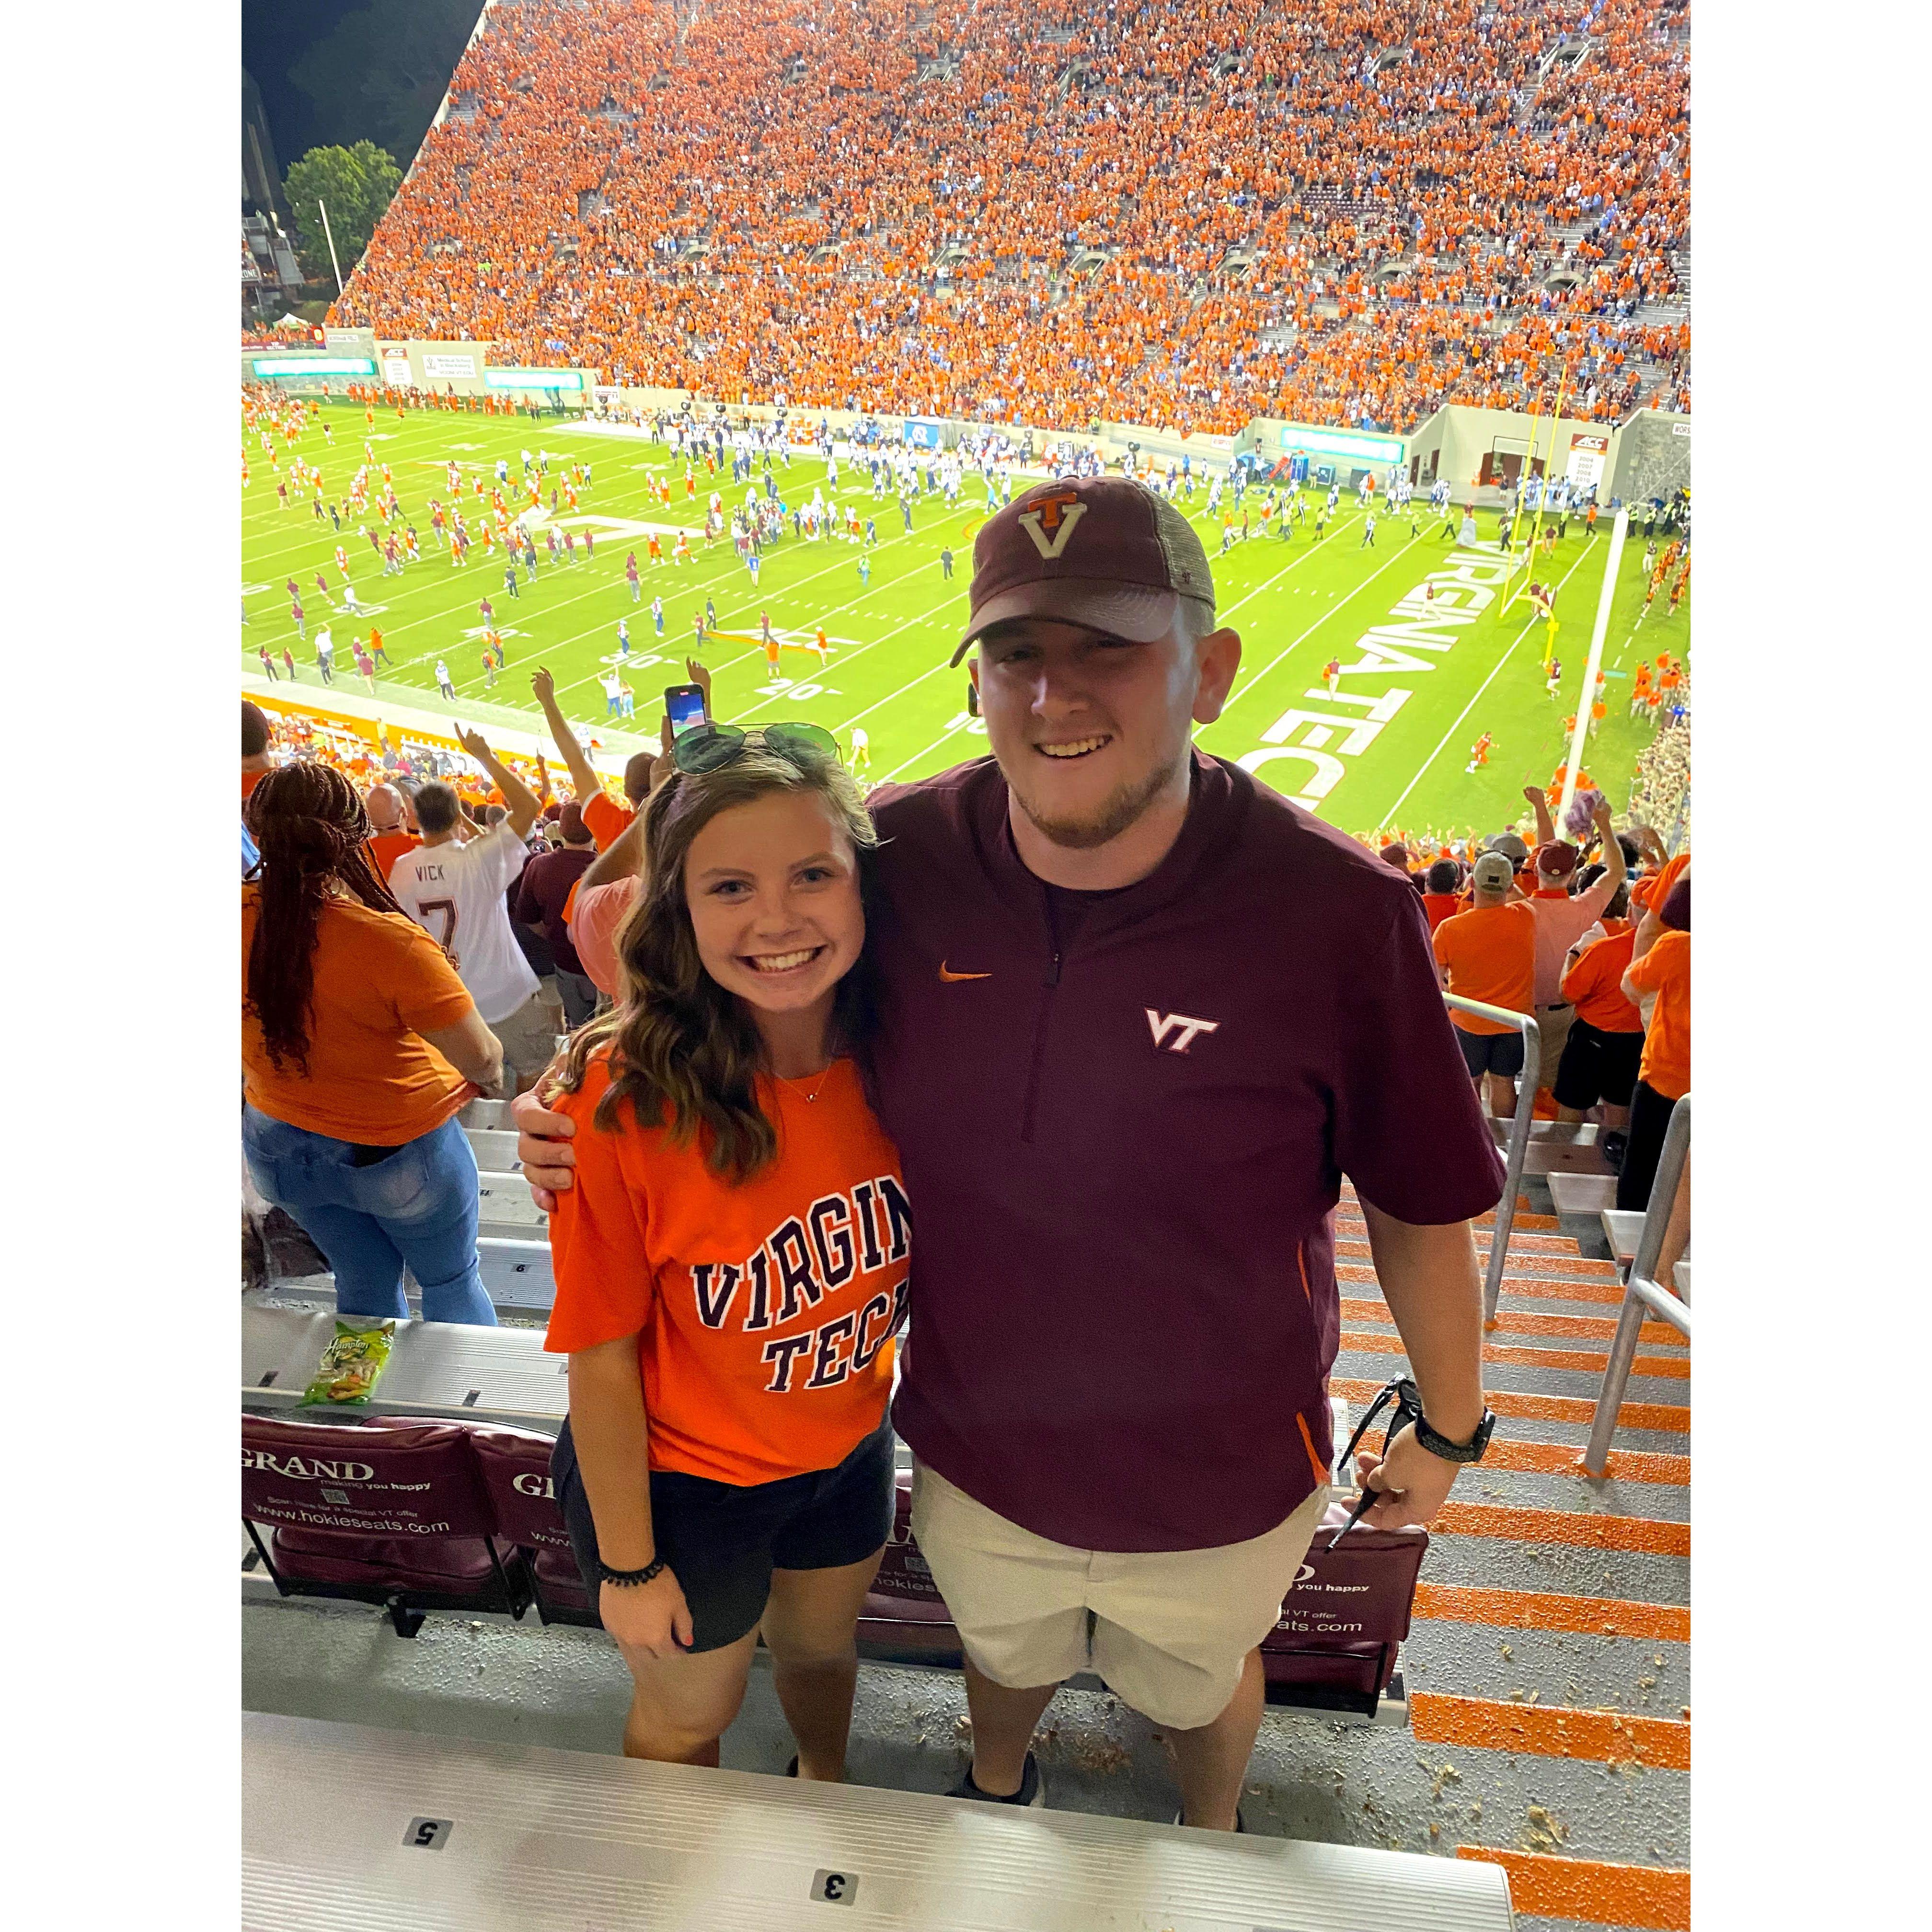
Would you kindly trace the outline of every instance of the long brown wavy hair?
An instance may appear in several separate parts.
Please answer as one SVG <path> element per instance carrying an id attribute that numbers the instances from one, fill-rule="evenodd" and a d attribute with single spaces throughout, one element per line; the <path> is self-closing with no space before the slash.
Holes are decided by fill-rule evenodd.
<path id="1" fill-rule="evenodd" d="M 302 760 L 272 770 L 254 787 L 243 814 L 256 841 L 260 858 L 244 877 L 258 887 L 260 904 L 245 974 L 244 1007 L 260 1023 L 269 1061 L 279 1073 L 288 1061 L 307 1078 L 314 992 L 313 956 L 321 908 L 335 880 L 370 910 L 400 914 L 402 910 L 372 861 L 366 842 L 370 826 L 362 800 L 346 775 L 320 761 Z"/>
<path id="2" fill-rule="evenodd" d="M 851 842 L 857 859 L 862 904 L 869 910 L 876 831 L 850 772 L 833 759 L 812 759 L 804 769 L 754 742 L 731 763 L 706 775 L 672 774 L 645 804 L 641 891 L 616 934 L 623 988 L 616 1009 L 572 1034 L 558 1082 L 566 1092 L 578 1090 L 591 1058 L 608 1042 L 611 1083 L 592 1117 L 596 1128 L 612 1130 L 626 1101 L 639 1126 L 666 1126 L 673 1145 L 688 1146 L 701 1132 L 710 1170 L 736 1184 L 758 1172 L 777 1155 L 777 1132 L 758 1103 L 754 1076 L 768 1068 L 764 1044 L 747 1004 L 710 977 L 700 958 L 685 892 L 685 863 L 695 836 L 717 814 L 781 790 L 815 794 Z M 836 988 L 832 1031 L 841 1050 L 860 1045 L 870 1032 L 874 1006 L 868 944 Z"/>

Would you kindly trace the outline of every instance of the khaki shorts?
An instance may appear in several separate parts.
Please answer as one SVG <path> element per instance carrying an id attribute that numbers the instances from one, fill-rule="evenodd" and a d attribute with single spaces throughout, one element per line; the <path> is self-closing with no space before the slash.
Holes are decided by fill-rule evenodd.
<path id="1" fill-rule="evenodd" d="M 1536 1084 L 1538 1089 L 1552 1089 L 1570 1028 L 1576 1016 L 1574 1006 L 1562 1004 L 1536 1009 L 1534 1015 L 1539 1028 L 1540 1063 Z"/>
<path id="2" fill-rule="evenodd" d="M 1090 1669 L 1130 1706 L 1168 1729 L 1192 1730 L 1210 1723 L 1226 1709 L 1238 1687 L 1246 1657 L 1273 1627 L 1329 1498 L 1328 1486 L 1319 1487 L 1285 1522 L 1259 1537 L 1231 1545 L 1178 1552 L 1114 1553 L 1073 1549 L 1037 1535 L 998 1516 L 931 1469 L 914 1464 L 911 1528 L 974 1666 L 994 1682 L 1015 1689 L 1055 1684 Z"/>
<path id="3" fill-rule="evenodd" d="M 502 1046 L 507 1072 L 513 1076 L 533 1076 L 542 1072 L 555 1054 L 558 1028 L 554 1014 L 539 989 L 505 1020 L 492 1024 L 490 1029 Z"/>

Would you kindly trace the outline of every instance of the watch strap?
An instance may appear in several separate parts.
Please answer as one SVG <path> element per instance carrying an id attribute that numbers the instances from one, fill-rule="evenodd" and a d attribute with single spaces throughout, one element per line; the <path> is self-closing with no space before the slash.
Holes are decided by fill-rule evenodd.
<path id="1" fill-rule="evenodd" d="M 1466 1443 L 1457 1444 L 1433 1429 L 1418 1412 L 1414 1420 L 1416 1436 L 1424 1448 L 1441 1458 L 1456 1462 L 1472 1463 L 1479 1461 L 1485 1453 L 1496 1418 L 1486 1407 L 1474 1432 Z"/>

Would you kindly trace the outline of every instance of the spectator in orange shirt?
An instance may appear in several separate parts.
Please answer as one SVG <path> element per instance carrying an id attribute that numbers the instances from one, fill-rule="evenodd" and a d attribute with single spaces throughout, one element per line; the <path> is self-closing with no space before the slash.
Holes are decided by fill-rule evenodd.
<path id="1" fill-rule="evenodd" d="M 1431 934 L 1448 918 L 1457 914 L 1461 870 L 1454 860 L 1439 859 L 1431 865 L 1426 875 L 1426 889 L 1423 896 L 1423 905 L 1429 921 Z"/>
<path id="2" fill-rule="evenodd" d="M 1536 952 L 1536 919 L 1526 902 L 1510 901 L 1514 876 L 1508 856 L 1491 850 L 1477 859 L 1472 875 L 1472 908 L 1445 920 L 1434 930 L 1432 944 L 1445 987 L 1453 994 L 1528 1015 L 1532 1011 Z M 1450 1016 L 1468 1072 L 1480 1091 L 1486 1078 L 1489 1111 L 1497 1117 L 1510 1117 L 1516 1106 L 1516 1080 L 1525 1067 L 1523 1034 L 1506 1023 L 1452 1009 Z"/>
<path id="3" fill-rule="evenodd" d="M 1638 1211 L 1647 1208 L 1673 1105 L 1690 1089 L 1690 880 L 1688 867 L 1678 876 L 1660 906 L 1646 913 L 1634 937 L 1632 963 L 1624 974 L 1621 988 L 1627 998 L 1647 1008 L 1640 1073 L 1631 1106 L 1628 1139 L 1618 1177 L 1616 1206 Z"/>
<path id="4" fill-rule="evenodd" d="M 376 872 L 386 881 L 398 859 L 421 845 L 421 839 L 407 827 L 408 803 L 400 790 L 385 783 L 372 788 L 364 802 L 372 830 L 368 844 Z"/>
<path id="5" fill-rule="evenodd" d="M 262 1196 L 284 1208 L 313 1238 L 334 1270 L 337 1310 L 344 1315 L 404 1317 L 404 1264 L 419 1283 L 425 1319 L 493 1325 L 496 1318 L 478 1273 L 477 1165 L 454 1116 L 471 1094 L 501 1086 L 502 1052 L 440 947 L 404 914 L 368 857 L 368 818 L 348 778 L 328 764 L 304 760 L 265 776 L 245 808 L 261 855 L 242 894 L 244 1149 L 250 1176 Z"/>
<path id="6" fill-rule="evenodd" d="M 1620 989 L 1622 975 L 1630 963 L 1634 932 L 1628 919 L 1628 890 L 1621 886 L 1609 901 L 1600 922 L 1582 934 L 1567 956 L 1561 986 L 1562 997 L 1575 1011 L 1552 1086 L 1560 1119 L 1580 1122 L 1590 1108 L 1600 1107 L 1604 1131 L 1599 1141 L 1613 1167 L 1622 1160 L 1630 1101 L 1638 1076 L 1642 1040 L 1642 1016 Z M 1584 890 L 1594 881 L 1586 876 L 1580 883 Z"/>
<path id="7" fill-rule="evenodd" d="M 569 1355 L 570 1412 L 551 1466 L 578 1564 L 634 1679 L 625 1754 L 662 1761 L 716 1765 L 718 1736 L 738 1712 L 760 1634 L 773 1655 L 775 1688 L 798 1738 L 800 1777 L 842 1780 L 856 1674 L 855 1624 L 892 1520 L 894 1450 L 886 1414 L 909 1263 L 903 1228 L 874 1240 L 874 1202 L 896 1214 L 904 1196 L 897 1154 L 870 1111 L 850 1050 L 863 1040 L 867 1007 L 855 968 L 866 941 L 860 876 L 877 836 L 850 776 L 832 757 L 761 740 L 710 772 L 675 774 L 652 794 L 643 820 L 645 881 L 639 914 L 623 928 L 624 995 L 616 1012 L 574 1035 L 554 1106 L 575 1121 L 575 1185 L 560 1198 L 551 1229 L 557 1286 L 545 1346 Z"/>

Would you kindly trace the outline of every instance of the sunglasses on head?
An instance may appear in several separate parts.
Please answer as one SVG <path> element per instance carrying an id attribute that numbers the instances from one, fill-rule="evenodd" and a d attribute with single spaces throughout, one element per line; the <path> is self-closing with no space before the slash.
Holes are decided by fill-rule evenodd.
<path id="1" fill-rule="evenodd" d="M 830 731 L 811 723 L 778 723 L 748 730 L 708 722 L 694 726 L 674 739 L 671 755 L 674 769 L 688 775 L 700 775 L 716 770 L 740 758 L 754 738 L 802 770 L 814 761 L 838 760 L 838 746 Z"/>

